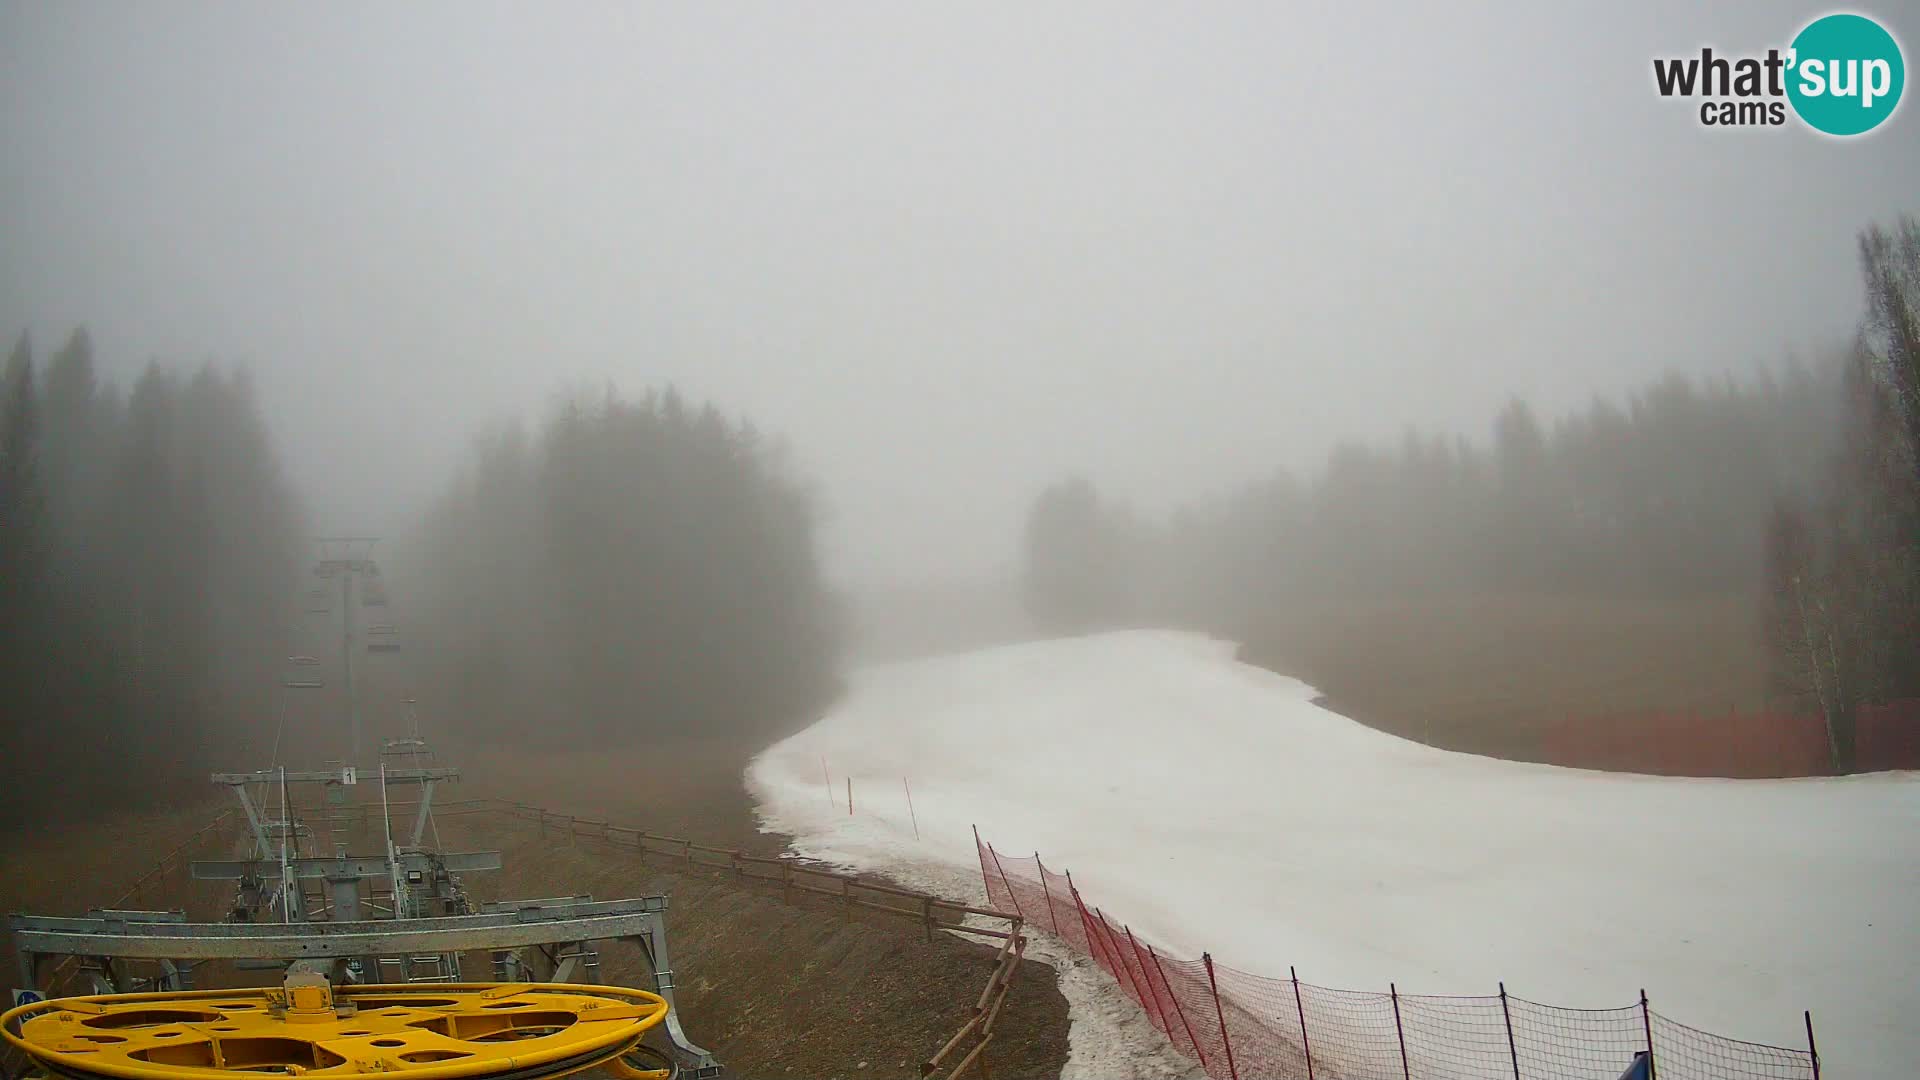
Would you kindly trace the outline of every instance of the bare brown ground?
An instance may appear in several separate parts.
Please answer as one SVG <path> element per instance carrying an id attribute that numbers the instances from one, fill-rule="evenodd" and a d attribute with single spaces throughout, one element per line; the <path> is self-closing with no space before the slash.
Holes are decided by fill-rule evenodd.
<path id="1" fill-rule="evenodd" d="M 501 845 L 509 870 L 471 878 L 476 896 L 527 896 L 558 883 L 604 898 L 664 892 L 672 898 L 668 919 L 680 1003 L 688 1033 L 741 1076 L 909 1077 L 968 1017 L 992 970 L 993 950 L 940 932 L 928 940 L 922 928 L 892 916 L 849 911 L 826 897 L 785 902 L 778 886 L 741 884 L 723 871 L 687 870 L 677 860 L 640 856 L 623 846 L 551 832 L 544 841 L 537 826 L 494 814 L 450 819 L 443 827 L 449 847 L 470 841 Z M 1058 1076 L 1066 1051 L 1065 1004 L 1049 967 L 1028 961 L 1008 997 L 989 1052 L 995 1076 Z M 600 974 L 617 983 L 639 977 L 634 956 L 611 953 Z"/>
<path id="2" fill-rule="evenodd" d="M 1566 720 L 1646 709 L 1717 711 L 1757 709 L 1764 704 L 1765 665 L 1755 600 L 1745 595 L 1668 598 L 1599 595 L 1577 596 L 1522 596 L 1416 598 L 1294 607 L 1249 630 L 1242 659 L 1301 679 L 1320 689 L 1332 709 L 1386 731 L 1447 748 L 1523 760 L 1541 760 L 1536 740 L 1546 726 Z"/>
<path id="3" fill-rule="evenodd" d="M 493 797 L 548 807 L 558 812 L 605 819 L 662 834 L 764 854 L 778 853 L 786 838 L 760 833 L 744 785 L 744 767 L 765 741 L 738 738 L 723 740 L 686 739 L 621 749 L 461 747 L 447 758 L 461 766 L 464 780 L 450 797 Z"/>
<path id="4" fill-rule="evenodd" d="M 975 943 L 889 916 L 848 912 L 834 901 L 801 896 L 789 904 L 777 886 L 738 881 L 724 871 L 697 869 L 586 838 L 563 837 L 502 813 L 444 815 L 437 822 L 444 849 L 500 848 L 507 870 L 467 878 L 478 899 L 589 893 L 605 899 L 666 892 L 672 900 L 667 918 L 683 1025 L 739 1077 L 908 1077 L 964 1022 L 991 973 L 993 949 Z M 781 838 L 758 835 L 740 778 L 745 748 L 709 744 L 680 753 L 548 755 L 462 752 L 464 783 L 443 792 L 444 799 L 492 795 L 720 845 L 778 850 Z M 110 902 L 158 857 L 211 818 L 219 803 L 199 809 L 159 812 L 6 837 L 0 852 L 0 909 L 73 914 Z M 1057 1076 L 1068 1052 L 1066 1006 L 1051 968 L 1029 960 L 1021 969 L 997 1025 L 988 1059 L 998 1077 Z M 183 869 L 129 902 L 130 906 L 183 908 L 195 919 L 218 919 L 231 886 L 187 881 Z M 638 978 L 637 955 L 622 945 L 605 951 L 599 977 L 615 983 Z M 192 855 L 227 858 L 234 841 L 215 838 Z M 10 944 L 0 944 L 0 982 L 16 981 Z M 470 974 L 487 971 L 483 958 L 476 958 Z"/>

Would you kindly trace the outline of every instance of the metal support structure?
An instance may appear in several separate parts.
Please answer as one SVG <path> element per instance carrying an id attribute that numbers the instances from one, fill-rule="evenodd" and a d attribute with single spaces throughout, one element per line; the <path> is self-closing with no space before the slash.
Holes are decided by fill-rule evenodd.
<path id="1" fill-rule="evenodd" d="M 276 769 L 237 773 L 216 773 L 210 778 L 214 784 L 230 787 L 244 812 L 253 838 L 256 856 L 264 860 L 274 857 L 276 839 L 280 840 L 279 850 L 285 851 L 285 840 L 292 836 L 297 843 L 297 826 L 291 821 L 287 791 L 293 785 L 323 785 L 327 792 L 326 802 L 332 807 L 336 825 L 346 812 L 345 788 L 359 779 L 345 766 L 338 769 L 295 771 Z M 386 768 L 383 779 L 386 785 L 419 784 L 421 795 L 409 847 L 418 851 L 431 817 L 432 797 L 438 782 L 459 780 L 460 770 L 448 767 L 416 768 Z M 282 821 L 267 821 L 262 818 L 249 793 L 249 785 L 279 784 L 282 794 Z M 294 903 L 285 908 L 289 919 L 297 919 L 301 905 Z"/>
<path id="2" fill-rule="evenodd" d="M 324 539 L 316 575 L 341 578 L 343 668 L 351 755 L 320 770 L 292 771 L 281 765 L 277 734 L 273 769 L 213 774 L 212 782 L 232 789 L 248 828 L 243 859 L 191 861 L 191 880 L 238 882 L 238 895 L 224 923 L 189 923 L 181 913 L 101 910 L 79 919 L 8 915 L 24 990 L 39 990 L 42 958 L 66 956 L 60 968 L 104 995 L 149 987 L 188 988 L 197 963 L 228 962 L 237 970 L 278 970 L 330 980 L 334 986 L 374 982 L 460 982 L 463 953 L 489 952 L 496 977 L 515 983 L 597 981 L 601 941 L 632 942 L 646 956 L 656 992 L 672 1006 L 675 983 L 665 931 L 666 896 L 597 902 L 589 896 L 494 902 L 476 912 L 456 874 L 502 868 L 500 851 L 441 852 L 424 846 L 434 826 L 434 796 L 440 783 L 460 779 L 459 769 L 435 766 L 411 714 L 407 738 L 388 741 L 379 754 L 380 799 L 377 807 L 352 798 L 360 784 L 362 735 L 355 680 L 356 578 L 372 604 L 379 572 L 362 548 L 371 538 Z M 686 1038 L 676 1014 L 664 1021 L 676 1077 L 717 1077 L 721 1069 L 711 1054 Z M 321 786 L 327 834 L 295 822 L 300 804 L 289 792 L 298 785 Z M 389 801 L 392 784 L 418 784 L 410 832 L 396 830 L 393 815 L 409 807 Z M 350 855 L 348 846 L 368 825 L 376 825 L 382 852 Z M 278 821 L 263 790 L 279 787 Z M 695 845 L 686 840 L 683 853 L 691 865 Z M 570 840 L 577 820 L 567 816 L 565 834 Z M 278 921 L 260 921 L 277 904 Z M 310 657 L 291 657 L 288 662 L 316 664 Z M 537 813 L 544 836 L 547 814 Z"/>
<path id="3" fill-rule="evenodd" d="M 234 785 L 233 790 L 241 805 L 255 842 L 256 857 L 264 859 L 270 857 L 272 852 L 264 825 L 252 802 L 245 784 Z"/>
<path id="4" fill-rule="evenodd" d="M 501 852 L 496 851 L 474 851 L 438 855 L 416 852 L 401 853 L 393 864 L 381 857 L 311 857 L 287 860 L 291 876 L 301 880 L 329 880 L 336 877 L 351 876 L 357 879 L 387 878 L 395 864 L 405 873 L 419 872 L 424 874 L 439 869 L 454 873 L 497 870 L 502 868 Z M 195 860 L 189 864 L 192 880 L 237 880 L 260 873 L 263 867 L 255 861 L 211 860 Z"/>
<path id="5" fill-rule="evenodd" d="M 97 958 L 108 962 L 108 977 L 117 983 L 123 978 L 111 966 L 121 960 L 173 961 L 178 969 L 185 961 L 265 959 L 344 967 L 347 962 L 383 957 L 421 957 L 479 950 L 494 953 L 496 966 L 517 974 L 536 972 L 549 961 L 556 976 L 592 970 L 598 958 L 590 943 L 613 940 L 634 942 L 650 960 L 655 991 L 673 1005 L 674 979 L 664 925 L 667 897 L 653 896 L 600 902 L 582 898 L 493 902 L 480 914 L 412 919 L 340 921 L 292 926 L 268 923 L 187 923 L 179 913 L 103 912 L 98 917 L 66 918 L 14 915 L 7 917 L 19 952 L 24 987 L 36 988 L 39 957 L 61 955 Z M 719 1069 L 711 1054 L 687 1039 L 676 1021 L 669 1019 L 667 1030 L 686 1076 L 715 1076 Z"/>
<path id="6" fill-rule="evenodd" d="M 378 569 L 371 557 L 377 536 L 315 537 L 320 553 L 313 572 L 320 577 L 340 577 L 342 659 L 346 708 L 350 739 L 349 763 L 358 764 L 361 759 L 361 724 L 354 661 L 356 630 L 355 581 L 363 577 L 368 580 L 361 585 L 362 602 L 374 602 L 373 585 L 377 584 Z"/>
<path id="7" fill-rule="evenodd" d="M 461 774 L 459 768 L 445 767 L 427 768 L 389 768 L 386 778 L 389 784 L 427 783 L 445 780 L 458 780 Z M 270 769 L 240 773 L 214 773 L 210 780 L 216 784 L 228 785 L 279 782 L 280 772 Z M 313 783 L 330 784 L 342 784 L 342 776 L 339 770 L 286 771 L 285 778 L 289 784 Z"/>
<path id="8" fill-rule="evenodd" d="M 352 587 L 353 572 L 341 573 L 342 641 L 342 654 L 345 695 L 350 727 L 350 750 L 348 761 L 357 763 L 360 756 L 360 722 L 357 704 L 357 692 L 354 668 Z"/>
<path id="9" fill-rule="evenodd" d="M 435 785 L 435 780 L 425 779 L 422 784 L 419 806 L 415 821 L 410 837 L 408 847 L 416 849 L 420 847 L 430 816 L 430 812 Z M 387 782 L 394 782 L 390 774 Z"/>
<path id="10" fill-rule="evenodd" d="M 654 978 L 656 992 L 670 1003 L 675 1002 L 674 991 L 675 985 L 673 968 L 666 935 L 663 931 L 635 939 L 646 958 Z M 720 1070 L 710 1054 L 694 1045 L 680 1026 L 678 1009 L 670 1010 L 664 1024 L 667 1029 L 669 1040 L 676 1049 L 689 1050 L 699 1055 L 707 1063 L 694 1076 L 717 1076 Z"/>

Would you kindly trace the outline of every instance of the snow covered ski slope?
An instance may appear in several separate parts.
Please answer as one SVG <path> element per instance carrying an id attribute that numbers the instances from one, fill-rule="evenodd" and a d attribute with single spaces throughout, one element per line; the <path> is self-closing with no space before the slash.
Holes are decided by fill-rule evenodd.
<path id="1" fill-rule="evenodd" d="M 1421 993 L 1489 994 L 1498 979 L 1530 999 L 1580 1008 L 1628 1004 L 1643 986 L 1664 1014 L 1731 1037 L 1803 1047 L 1802 1009 L 1813 1010 L 1828 1077 L 1912 1076 L 1920 1044 L 1920 773 L 1783 781 L 1692 780 L 1588 772 L 1445 753 L 1380 733 L 1314 706 L 1311 687 L 1234 661 L 1232 643 L 1176 632 L 1137 631 L 1020 644 L 863 670 L 828 717 L 763 753 L 748 774 L 768 827 L 792 834 L 803 853 L 977 895 L 980 887 L 970 824 L 1010 855 L 1038 851 L 1139 934 L 1194 957 L 1204 949 L 1236 967 L 1333 986 Z M 902 778 L 909 780 L 920 839 L 915 840 Z M 846 777 L 853 778 L 854 814 L 844 805 Z"/>

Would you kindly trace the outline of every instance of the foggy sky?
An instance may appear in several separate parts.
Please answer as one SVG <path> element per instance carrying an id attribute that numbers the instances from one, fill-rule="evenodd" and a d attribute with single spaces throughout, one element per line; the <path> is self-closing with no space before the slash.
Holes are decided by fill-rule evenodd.
<path id="1" fill-rule="evenodd" d="M 1152 509 L 1288 466 L 1311 469 L 1340 436 L 1394 439 L 1408 423 L 1478 434 L 1510 393 L 1553 412 L 1675 370 L 1742 373 L 1845 339 L 1862 310 L 1853 239 L 1861 225 L 1920 208 L 1920 125 L 1914 101 L 1867 139 L 1828 140 L 1799 127 L 1717 131 L 1652 90 L 1651 57 L 1784 46 L 1818 4 L 1487 5 L 1445 14 L 1422 5 L 933 5 L 23 4 L 0 5 L 0 334 L 31 328 L 44 355 L 76 322 L 91 326 L 101 358 L 125 371 L 153 356 L 246 363 L 320 528 L 398 532 L 442 484 L 481 423 L 511 413 L 536 418 L 563 389 L 672 381 L 784 435 L 824 499 L 833 573 L 851 583 L 971 575 L 1011 562 L 1026 501 L 1046 480 L 1075 469 Z M 1920 12 L 1868 5 L 1902 40 L 1914 67 Z"/>

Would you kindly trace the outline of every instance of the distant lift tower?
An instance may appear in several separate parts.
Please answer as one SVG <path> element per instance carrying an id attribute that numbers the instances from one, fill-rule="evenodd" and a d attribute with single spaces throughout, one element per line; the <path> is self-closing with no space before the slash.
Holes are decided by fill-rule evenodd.
<path id="1" fill-rule="evenodd" d="M 356 613 L 359 606 L 384 607 L 387 602 L 385 587 L 380 578 L 379 568 L 370 556 L 378 537 L 321 537 L 315 539 L 319 550 L 314 573 L 323 579 L 338 578 L 340 584 L 339 603 L 341 622 L 344 694 L 350 732 L 349 763 L 360 764 L 361 735 L 354 662 L 358 632 Z M 387 626 L 377 651 L 389 651 L 391 628 Z M 324 613 L 325 608 L 310 605 L 309 610 Z M 315 589 L 314 594 L 324 595 L 324 589 Z"/>

